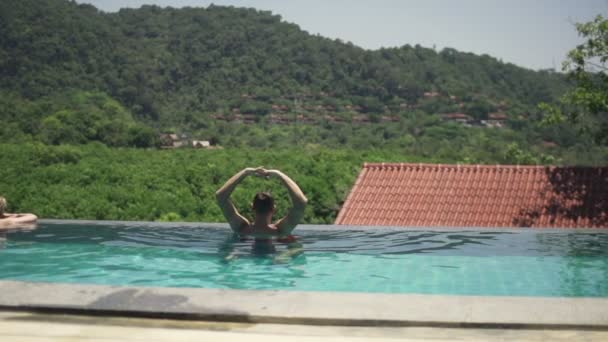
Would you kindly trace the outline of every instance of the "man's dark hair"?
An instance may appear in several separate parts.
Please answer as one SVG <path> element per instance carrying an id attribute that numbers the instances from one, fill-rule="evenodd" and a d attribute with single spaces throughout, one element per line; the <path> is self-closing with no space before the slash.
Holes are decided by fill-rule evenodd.
<path id="1" fill-rule="evenodd" d="M 253 202 L 253 208 L 256 214 L 266 214 L 270 212 L 274 209 L 274 199 L 269 192 L 260 192 L 255 195 Z"/>

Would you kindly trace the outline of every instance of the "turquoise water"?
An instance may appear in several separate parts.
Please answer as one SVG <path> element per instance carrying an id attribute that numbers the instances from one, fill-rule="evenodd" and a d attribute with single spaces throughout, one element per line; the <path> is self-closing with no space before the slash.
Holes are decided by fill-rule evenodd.
<path id="1" fill-rule="evenodd" d="M 299 244 L 276 244 L 275 251 L 260 251 L 252 248 L 252 242 L 236 240 L 225 226 L 164 225 L 139 223 L 96 224 L 47 222 L 30 231 L 12 231 L 5 234 L 0 250 L 0 279 L 34 281 L 148 286 L 294 290 L 473 295 L 530 296 L 575 296 L 608 297 L 608 232 L 528 229 L 518 230 L 409 230 L 381 228 L 365 229 L 352 227 L 314 226 L 298 227 Z"/>

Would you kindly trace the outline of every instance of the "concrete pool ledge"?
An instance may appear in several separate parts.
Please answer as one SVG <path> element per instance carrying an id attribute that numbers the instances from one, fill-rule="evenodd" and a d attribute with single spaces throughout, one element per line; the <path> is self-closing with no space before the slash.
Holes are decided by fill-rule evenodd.
<path id="1" fill-rule="evenodd" d="M 608 330 L 608 298 L 518 297 L 449 296 L 429 295 L 361 293 L 241 290 L 185 288 L 133 287 L 77 284 L 39 283 L 15 281 L 0 281 L 0 310 L 13 311 L 27 311 L 134 317 L 144 317 L 235 322 L 325 325 L 372 326 L 409 326 L 534 329 L 534 328 Z"/>

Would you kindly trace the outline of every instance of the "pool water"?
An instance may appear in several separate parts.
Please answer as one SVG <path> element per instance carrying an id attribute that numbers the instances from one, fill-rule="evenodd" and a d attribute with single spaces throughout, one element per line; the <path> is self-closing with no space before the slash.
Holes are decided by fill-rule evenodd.
<path id="1" fill-rule="evenodd" d="M 246 289 L 277 289 L 282 290 L 474 295 L 525 296 L 571 296 L 608 297 L 608 232 L 537 229 L 503 230 L 433 230 L 349 227 L 345 226 L 301 226 L 294 231 L 299 237 L 299 243 L 275 244 L 275 250 L 254 248 L 251 241 L 240 241 L 223 225 L 188 225 L 132 223 L 64 223 L 41 223 L 35 230 L 6 232 L 0 246 L 0 279 L 51 282 L 147 286 Z"/>

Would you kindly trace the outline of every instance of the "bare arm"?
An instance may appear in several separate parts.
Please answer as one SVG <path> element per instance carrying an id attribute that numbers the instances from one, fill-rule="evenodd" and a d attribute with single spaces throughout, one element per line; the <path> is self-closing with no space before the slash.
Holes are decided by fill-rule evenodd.
<path id="1" fill-rule="evenodd" d="M 6 218 L 0 220 L 0 227 L 5 227 L 23 225 L 32 224 L 37 222 L 37 216 L 33 214 L 11 214 L 5 213 Z"/>
<path id="2" fill-rule="evenodd" d="M 223 213 L 234 232 L 239 233 L 243 227 L 249 226 L 249 221 L 240 214 L 230 199 L 231 194 L 239 183 L 249 175 L 256 173 L 258 169 L 251 168 L 247 168 L 242 170 L 229 179 L 216 193 L 216 199 Z"/>
<path id="3" fill-rule="evenodd" d="M 284 184 L 287 188 L 292 201 L 293 206 L 285 217 L 281 219 L 276 223 L 279 230 L 279 235 L 284 236 L 290 234 L 300 221 L 303 218 L 306 205 L 308 200 L 297 184 L 289 177 L 280 171 L 276 170 L 267 170 L 266 175 L 273 177 L 278 177 Z"/>

